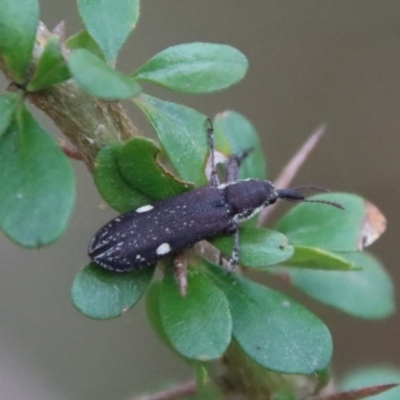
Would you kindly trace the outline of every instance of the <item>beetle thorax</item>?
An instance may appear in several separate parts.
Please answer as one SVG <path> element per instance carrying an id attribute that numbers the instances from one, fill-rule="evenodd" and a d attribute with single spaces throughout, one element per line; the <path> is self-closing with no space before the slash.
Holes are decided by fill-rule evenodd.
<path id="1" fill-rule="evenodd" d="M 277 198 L 277 193 L 275 188 L 269 181 L 263 180 L 249 179 L 230 183 L 220 186 L 225 192 L 225 197 L 228 204 L 233 210 L 236 216 L 236 220 L 239 222 L 249 218 L 266 206 L 275 202 Z"/>

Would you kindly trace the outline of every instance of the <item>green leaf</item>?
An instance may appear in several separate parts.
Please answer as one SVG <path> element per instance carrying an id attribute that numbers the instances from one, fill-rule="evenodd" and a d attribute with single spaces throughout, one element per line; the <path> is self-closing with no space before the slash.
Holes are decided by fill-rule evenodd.
<path id="1" fill-rule="evenodd" d="M 219 44 L 197 42 L 172 46 L 158 53 L 137 70 L 133 75 L 136 79 L 150 82 L 172 90 L 188 93 L 208 93 L 226 88 L 240 81 L 244 76 L 248 67 L 248 63 L 246 57 L 239 51 L 231 46 Z"/>
<path id="2" fill-rule="evenodd" d="M 342 380 L 339 385 L 340 390 L 354 390 L 365 387 L 368 387 L 372 385 L 379 385 L 396 383 L 400 385 L 400 370 L 397 368 L 386 366 L 371 366 L 357 369 L 353 371 Z M 400 397 L 400 387 L 397 387 L 386 392 L 373 397 L 373 400 L 398 400 Z"/>
<path id="3" fill-rule="evenodd" d="M 94 180 L 98 190 L 103 199 L 113 208 L 122 213 L 129 211 L 150 203 L 151 199 L 130 186 L 122 174 L 118 162 L 119 150 L 123 147 L 123 143 L 115 143 L 102 148 L 96 157 L 94 169 Z"/>
<path id="4" fill-rule="evenodd" d="M 90 94 L 97 97 L 105 99 L 123 99 L 132 97 L 141 92 L 141 87 L 132 79 L 118 71 L 111 68 L 105 62 L 95 55 L 84 49 L 77 49 L 68 57 L 68 65 L 72 76 L 81 87 Z"/>
<path id="5" fill-rule="evenodd" d="M 335 270 L 347 271 L 353 269 L 359 269 L 355 264 L 336 253 L 331 252 L 312 247 L 304 246 L 294 246 L 294 253 L 292 257 L 284 263 L 288 266 L 304 269 Z"/>
<path id="6" fill-rule="evenodd" d="M 12 121 L 12 117 L 17 105 L 18 100 L 21 99 L 21 93 L 17 92 L 5 93 L 7 94 L 0 95 L 0 141 L 2 135 L 7 129 Z"/>
<path id="7" fill-rule="evenodd" d="M 232 326 L 228 302 L 224 295 L 204 274 L 197 270 L 188 270 L 188 291 L 185 297 L 181 296 L 171 268 L 166 273 L 160 289 L 159 305 L 162 324 L 169 341 L 179 354 L 189 359 L 204 361 L 212 360 L 221 356 L 230 342 Z"/>
<path id="8" fill-rule="evenodd" d="M 360 271 L 322 271 L 285 267 L 274 267 L 269 271 L 275 273 L 284 277 L 284 279 L 305 292 L 312 297 L 324 303 L 361 318 L 372 319 L 385 318 L 393 313 L 395 307 L 394 300 L 393 285 L 387 273 L 382 265 L 377 260 L 367 253 L 339 253 L 340 256 L 357 266 L 364 269 Z M 287 264 L 290 266 L 290 259 Z"/>
<path id="9" fill-rule="evenodd" d="M 32 57 L 32 51 L 36 34 L 36 30 L 39 16 L 39 5 L 37 0 L 1 0 L 0 5 L 0 57 L 5 64 L 9 73 L 14 81 L 20 84 L 24 84 L 26 79 L 26 73 Z"/>
<path id="10" fill-rule="evenodd" d="M 92 53 L 102 60 L 105 60 L 104 54 L 98 45 L 86 30 L 81 30 L 67 39 L 65 42 L 66 47 L 72 50 L 80 49 L 85 49 Z"/>
<path id="11" fill-rule="evenodd" d="M 208 372 L 205 365 L 201 362 L 194 360 L 189 360 L 183 357 L 176 350 L 171 344 L 162 324 L 162 318 L 160 314 L 160 292 L 162 283 L 159 281 L 153 281 L 145 294 L 145 304 L 146 314 L 150 324 L 159 339 L 176 355 L 177 355 L 190 364 L 194 371 L 196 377 L 197 387 L 198 391 L 203 391 L 204 384 L 209 383 L 208 376 Z"/>
<path id="12" fill-rule="evenodd" d="M 180 181 L 165 169 L 158 158 L 160 150 L 150 139 L 136 137 L 126 142 L 119 148 L 118 157 L 118 164 L 122 175 L 132 188 L 137 189 L 148 197 L 153 200 L 159 200 L 180 194 L 190 189 L 192 185 Z"/>
<path id="13" fill-rule="evenodd" d="M 62 82 L 70 78 L 69 71 L 65 60 L 62 54 L 61 49 L 60 40 L 58 36 L 53 35 L 48 38 L 47 43 L 40 58 L 33 77 L 27 86 L 27 90 L 33 92 Z"/>
<path id="14" fill-rule="evenodd" d="M 245 179 L 249 178 L 260 179 L 266 179 L 266 165 L 262 150 L 261 143 L 255 129 L 249 121 L 237 112 L 231 111 L 226 111 L 217 115 L 214 120 L 214 128 L 216 133 L 223 133 L 228 140 L 233 154 L 238 154 L 246 149 L 252 148 L 253 149 L 249 156 L 244 159 L 239 170 L 238 179 Z"/>
<path id="15" fill-rule="evenodd" d="M 72 210 L 75 197 L 74 178 L 70 164 L 56 143 L 38 124 L 27 110 L 23 109 L 19 119 L 19 124 L 13 123 L 4 134 L 0 141 L 0 224 L 3 230 L 12 240 L 26 247 L 39 247 L 50 243 L 58 239 L 65 229 Z"/>
<path id="16" fill-rule="evenodd" d="M 208 183 L 204 172 L 208 153 L 208 145 L 206 129 L 206 117 L 193 109 L 177 104 L 161 100 L 147 95 L 142 94 L 134 99 L 135 102 L 143 111 L 156 132 L 163 148 L 167 154 L 173 166 L 183 180 L 194 183 L 197 187 Z"/>
<path id="17" fill-rule="evenodd" d="M 139 270 L 127 273 L 114 273 L 103 269 L 95 264 L 91 263 L 81 270 L 75 277 L 71 291 L 71 298 L 76 308 L 85 315 L 91 318 L 98 319 L 107 319 L 116 318 L 136 304 L 146 290 L 154 274 L 155 266 L 149 267 Z"/>
<path id="18" fill-rule="evenodd" d="M 262 269 L 286 260 L 291 257 L 294 251 L 292 246 L 288 244 L 287 238 L 281 233 L 261 228 L 254 228 L 249 227 L 240 229 L 239 238 L 239 263 L 244 266 Z M 233 236 L 224 236 L 211 240 L 211 243 L 229 258 L 231 256 L 233 244 Z"/>
<path id="19" fill-rule="evenodd" d="M 87 30 L 99 46 L 110 63 L 114 63 L 120 49 L 137 22 L 139 15 L 139 0 L 78 0 L 77 3 L 80 16 Z"/>
<path id="20" fill-rule="evenodd" d="M 297 205 L 292 209 L 280 220 L 275 229 L 283 233 L 288 237 L 291 244 L 315 247 L 326 250 L 335 251 L 356 251 L 362 249 L 362 232 L 365 226 L 366 214 L 366 202 L 360 197 L 355 195 L 343 193 L 327 193 L 311 197 L 312 200 L 321 200 L 337 202 L 344 206 L 346 210 L 341 210 L 324 204 L 308 203 L 302 203 Z"/>
<path id="21" fill-rule="evenodd" d="M 297 374 L 312 374 L 323 369 L 329 364 L 332 353 L 332 340 L 328 328 L 315 316 L 302 306 L 283 294 L 252 282 L 235 274 L 229 274 L 224 270 L 209 263 L 209 270 L 219 287 L 223 290 L 229 301 L 233 324 L 233 336 L 241 348 L 247 355 L 251 359 L 263 367 L 282 373 Z"/>
<path id="22" fill-rule="evenodd" d="M 145 296 L 146 310 L 146 314 L 151 326 L 155 332 L 158 338 L 169 348 L 175 353 L 176 353 L 175 349 L 171 345 L 163 327 L 161 318 L 159 305 L 160 303 L 160 295 L 161 281 L 153 281 L 146 292 Z"/>

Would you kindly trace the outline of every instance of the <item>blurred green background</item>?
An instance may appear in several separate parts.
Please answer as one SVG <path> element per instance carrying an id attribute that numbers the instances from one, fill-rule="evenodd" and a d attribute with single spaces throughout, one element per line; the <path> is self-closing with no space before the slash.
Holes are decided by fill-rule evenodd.
<path id="1" fill-rule="evenodd" d="M 226 109 L 233 109 L 247 116 L 255 125 L 261 137 L 268 163 L 268 175 L 272 180 L 314 128 L 323 122 L 329 123 L 329 131 L 297 178 L 295 184 L 318 183 L 334 190 L 358 193 L 378 205 L 387 217 L 389 225 L 387 232 L 371 249 L 387 267 L 399 288 L 398 255 L 400 231 L 399 197 L 400 108 L 400 2 L 393 0 L 344 0 L 328 1 L 296 0 L 230 1 L 226 0 L 168 1 L 142 1 L 140 19 L 136 31 L 123 49 L 118 67 L 127 72 L 134 70 L 155 53 L 171 45 L 195 41 L 226 43 L 238 48 L 248 57 L 250 66 L 247 76 L 239 85 L 217 94 L 198 96 L 177 95 L 148 85 L 145 90 L 164 99 L 183 103 L 211 116 Z M 93 233 L 116 213 L 101 207 L 102 202 L 84 166 L 73 160 L 77 178 L 78 198 L 70 226 L 63 238 L 53 246 L 35 251 L 22 249 L 10 243 L 4 236 L 0 237 L 1 266 L 0 293 L 0 399 L 15 400 L 82 399 L 121 399 L 159 387 L 166 383 L 190 378 L 191 373 L 187 366 L 164 348 L 153 335 L 144 317 L 143 303 L 117 320 L 106 322 L 93 321 L 80 315 L 70 303 L 69 293 L 74 274 L 87 262 L 86 247 Z M 315 303 L 294 291 L 294 296 L 306 304 L 327 323 L 333 335 L 335 346 L 333 366 L 339 376 L 352 367 L 367 363 L 389 363 L 400 366 L 400 325 L 398 316 L 382 321 L 360 321 Z M 41 0 L 41 18 L 50 29 L 60 20 L 65 20 L 68 36 L 81 29 L 74 2 L 70 0 Z M 135 123 L 146 133 L 151 130 L 138 110 L 127 104 Z M 58 134 L 51 122 L 41 115 L 42 125 Z M 1 75 L 0 86 L 4 91 L 8 83 Z"/>

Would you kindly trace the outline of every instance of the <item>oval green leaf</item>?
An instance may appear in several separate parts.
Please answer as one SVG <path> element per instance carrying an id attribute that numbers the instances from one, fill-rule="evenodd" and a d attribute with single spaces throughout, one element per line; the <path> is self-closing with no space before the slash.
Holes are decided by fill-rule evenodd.
<path id="1" fill-rule="evenodd" d="M 195 360 L 189 360 L 181 355 L 176 350 L 171 344 L 162 324 L 162 319 L 160 313 L 160 292 L 162 283 L 159 281 L 153 281 L 150 285 L 145 294 L 145 304 L 146 314 L 150 324 L 160 341 L 170 349 L 173 353 L 189 363 L 194 371 L 198 388 L 202 389 L 202 387 L 208 382 L 208 371 L 203 363 Z"/>
<path id="2" fill-rule="evenodd" d="M 181 296 L 171 268 L 166 273 L 161 285 L 159 298 L 160 302 L 159 307 L 162 324 L 169 341 L 178 353 L 189 359 L 203 361 L 213 360 L 221 356 L 227 347 L 231 338 L 232 324 L 228 301 L 222 291 L 215 286 L 202 272 L 195 270 L 188 270 L 188 291 L 185 297 Z"/>
<path id="3" fill-rule="evenodd" d="M 163 148 L 166 152 L 171 163 L 181 178 L 186 181 L 193 183 L 197 186 L 201 186 L 207 183 L 205 172 L 206 161 L 208 154 L 208 145 L 206 129 L 206 117 L 193 109 L 177 104 L 161 100 L 147 95 L 142 94 L 133 100 L 144 113 L 155 130 Z"/>
<path id="4" fill-rule="evenodd" d="M 39 13 L 39 5 L 37 0 L 1 0 L 0 5 L 0 57 L 5 64 L 9 73 L 15 82 L 20 84 L 24 84 L 26 80 L 26 73 L 32 57 L 32 52 L 38 23 Z"/>
<path id="5" fill-rule="evenodd" d="M 81 30 L 67 39 L 65 42 L 66 47 L 72 50 L 81 49 L 79 48 L 85 49 L 92 53 L 102 60 L 105 60 L 104 54 L 98 45 L 86 30 Z"/>
<path id="6" fill-rule="evenodd" d="M 87 30 L 99 46 L 110 63 L 114 63 L 120 49 L 137 22 L 139 15 L 139 0 L 78 0 L 77 3 L 80 16 Z"/>
<path id="7" fill-rule="evenodd" d="M 62 82 L 70 78 L 69 71 L 65 60 L 62 54 L 60 40 L 58 36 L 53 35 L 48 38 L 47 43 L 40 58 L 34 74 L 31 80 L 27 86 L 27 90 L 33 92 Z"/>
<path id="8" fill-rule="evenodd" d="M 286 214 L 278 223 L 275 229 L 283 233 L 289 238 L 289 242 L 294 245 L 300 245 L 314 247 L 332 251 L 356 251 L 362 249 L 362 239 L 366 216 L 366 202 L 360 197 L 355 195 L 343 193 L 327 193 L 311 197 L 310 200 L 320 200 L 337 202 L 343 205 L 346 210 L 341 210 L 324 204 L 312 203 L 302 203 L 297 205 Z"/>
<path id="9" fill-rule="evenodd" d="M 338 253 L 342 257 L 363 270 L 355 271 L 322 271 L 285 267 L 273 267 L 270 271 L 283 277 L 285 281 L 288 281 L 312 297 L 324 303 L 354 316 L 367 319 L 377 319 L 384 318 L 392 314 L 395 308 L 393 284 L 382 264 L 368 253 Z M 290 266 L 290 259 L 287 264 Z"/>
<path id="10" fill-rule="evenodd" d="M 355 390 L 366 387 L 369 387 L 373 385 L 400 384 L 400 369 L 388 366 L 371 366 L 357 369 L 348 374 L 338 385 L 341 390 Z M 378 395 L 370 398 L 374 400 L 398 400 L 400 397 L 400 386 Z"/>
<path id="11" fill-rule="evenodd" d="M 227 274 L 225 270 L 209 264 L 209 269 L 217 284 L 224 292 L 229 301 L 233 323 L 233 336 L 239 345 L 249 358 L 265 368 L 284 373 L 309 375 L 324 369 L 329 364 L 332 353 L 332 340 L 328 329 L 324 323 L 302 306 L 283 294 L 252 282 L 235 274 Z"/>
<path id="12" fill-rule="evenodd" d="M 132 97 L 141 92 L 141 87 L 132 79 L 118 71 L 111 68 L 101 59 L 95 55 L 84 49 L 77 49 L 68 57 L 68 64 L 71 75 L 75 80 L 85 91 L 94 96 L 105 99 L 124 99 Z"/>
<path id="13" fill-rule="evenodd" d="M 288 259 L 292 256 L 294 251 L 292 246 L 288 244 L 287 237 L 278 232 L 261 228 L 255 228 L 247 227 L 240 229 L 239 238 L 239 263 L 244 266 L 260 269 L 282 262 Z M 233 244 L 233 236 L 223 236 L 209 241 L 229 258 L 231 256 Z"/>
<path id="14" fill-rule="evenodd" d="M 136 79 L 150 82 L 172 90 L 188 93 L 209 93 L 215 91 L 221 90 L 234 84 L 241 80 L 244 76 L 248 67 L 248 63 L 246 57 L 239 51 L 231 46 L 219 44 L 197 42 L 172 46 L 158 53 L 137 70 L 133 75 Z"/>
<path id="15" fill-rule="evenodd" d="M 146 290 L 154 274 L 155 266 L 145 268 L 140 270 L 127 273 L 114 273 L 103 269 L 95 264 L 91 263 L 81 270 L 76 276 L 73 283 L 71 291 L 71 298 L 74 305 L 80 312 L 89 317 L 95 319 L 109 319 L 118 317 L 124 312 L 133 307 L 138 301 Z"/>
<path id="16" fill-rule="evenodd" d="M 168 347 L 175 353 L 175 349 L 171 345 L 163 327 L 160 312 L 159 306 L 160 302 L 160 295 L 161 281 L 153 281 L 150 285 L 148 289 L 145 294 L 145 302 L 146 314 L 150 324 L 159 339 Z"/>
<path id="17" fill-rule="evenodd" d="M 18 92 L 10 92 L 0 96 L 0 141 L 2 135 L 7 129 L 12 121 L 12 117 L 15 111 L 16 111 L 17 101 L 21 98 L 22 94 Z"/>
<path id="18" fill-rule="evenodd" d="M 121 143 L 115 143 L 102 148 L 96 157 L 93 174 L 95 183 L 99 192 L 102 197 L 111 207 L 120 212 L 123 213 L 150 203 L 151 199 L 129 185 L 121 172 L 118 161 L 119 151 L 124 145 Z"/>
<path id="19" fill-rule="evenodd" d="M 266 165 L 262 150 L 261 142 L 255 129 L 251 123 L 244 117 L 238 113 L 233 111 L 226 111 L 217 115 L 214 120 L 214 127 L 216 134 L 222 133 L 227 139 L 230 145 L 232 154 L 238 154 L 242 152 L 246 149 L 252 149 L 251 153 L 244 159 L 240 167 L 238 177 L 240 179 L 245 179 L 249 178 L 258 179 L 266 179 Z"/>
<path id="20" fill-rule="evenodd" d="M 74 176 L 69 162 L 53 139 L 41 128 L 25 107 L 19 117 L 19 124 L 13 123 L 3 135 L 0 141 L 0 224 L 3 230 L 12 240 L 26 247 L 39 247 L 50 243 L 58 239 L 65 229 L 72 211 L 75 198 Z"/>
<path id="21" fill-rule="evenodd" d="M 349 260 L 340 256 L 339 254 L 307 246 L 294 246 L 294 253 L 292 257 L 284 263 L 288 265 L 299 268 L 325 270 L 336 270 L 347 271 L 353 269 L 359 269 L 356 265 Z"/>
<path id="22" fill-rule="evenodd" d="M 158 158 L 160 150 L 150 139 L 136 137 L 126 142 L 119 148 L 118 155 L 118 164 L 122 175 L 132 188 L 137 189 L 146 196 L 154 201 L 175 196 L 184 192 L 190 189 L 193 185 L 180 181 L 165 169 Z"/>

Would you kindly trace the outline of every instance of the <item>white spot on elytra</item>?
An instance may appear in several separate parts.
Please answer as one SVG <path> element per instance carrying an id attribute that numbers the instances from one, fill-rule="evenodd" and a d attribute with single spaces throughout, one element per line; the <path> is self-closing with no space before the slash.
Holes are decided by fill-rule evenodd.
<path id="1" fill-rule="evenodd" d="M 169 253 L 171 250 L 171 248 L 169 244 L 168 243 L 164 243 L 159 246 L 158 247 L 156 250 L 157 255 L 163 255 Z"/>
<path id="2" fill-rule="evenodd" d="M 140 207 L 137 209 L 136 210 L 137 213 L 141 213 L 149 211 L 153 209 L 154 207 L 151 205 L 147 205 Z"/>

